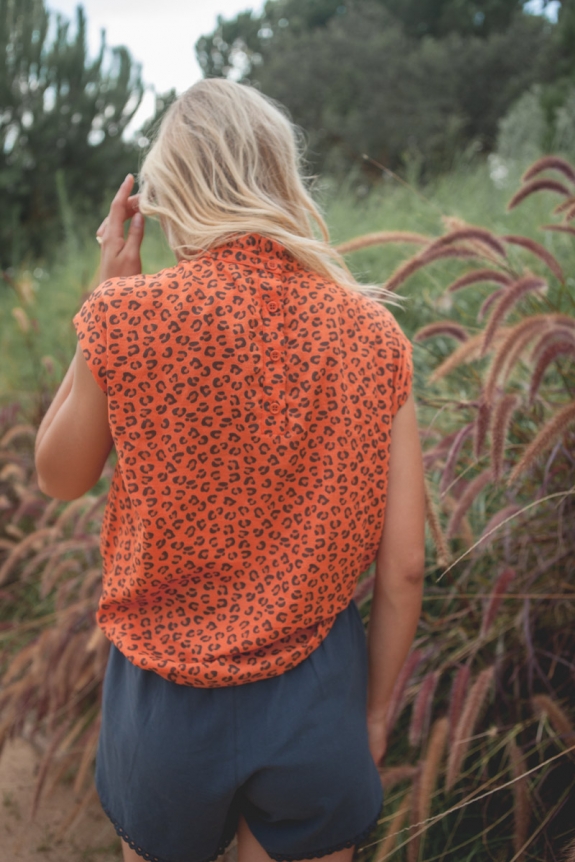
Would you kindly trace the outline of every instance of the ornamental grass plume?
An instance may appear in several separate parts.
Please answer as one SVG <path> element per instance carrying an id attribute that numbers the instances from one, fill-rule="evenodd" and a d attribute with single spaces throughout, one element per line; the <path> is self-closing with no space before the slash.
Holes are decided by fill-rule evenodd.
<path id="1" fill-rule="evenodd" d="M 35 476 L 33 450 L 34 428 L 16 424 L 4 434 L 0 443 L 0 493 L 6 499 L 0 513 L 0 530 L 15 537 L 13 541 L 0 543 L 0 573 L 4 586 L 2 633 L 4 644 L 0 693 L 0 745 L 25 731 L 31 740 L 46 745 L 36 782 L 33 806 L 35 812 L 41 798 L 63 775 L 75 770 L 75 787 L 82 797 L 65 822 L 71 823 L 93 790 L 88 780 L 95 756 L 99 707 L 98 699 L 107 661 L 109 643 L 94 623 L 100 590 L 101 574 L 99 551 L 99 536 L 104 495 L 93 497 L 89 495 L 67 504 L 46 498 L 38 489 Z M 30 620 L 20 623 L 19 600 L 26 606 L 33 602 L 34 611 Z"/>
<path id="2" fill-rule="evenodd" d="M 477 314 L 477 322 L 481 323 L 492 305 L 500 300 L 504 293 L 505 288 L 499 288 L 490 293 L 483 302 Z"/>
<path id="3" fill-rule="evenodd" d="M 536 337 L 549 331 L 553 324 L 550 319 L 553 315 L 540 314 L 529 317 L 502 332 L 502 327 L 498 331 L 501 335 L 499 343 L 484 377 L 483 390 L 483 398 L 488 403 L 492 403 L 497 386 L 504 386 L 515 364 L 527 346 Z"/>
<path id="4" fill-rule="evenodd" d="M 428 248 L 429 252 L 462 242 L 471 241 L 480 244 L 480 248 L 473 249 L 481 253 L 481 247 L 485 246 L 504 260 L 507 256 L 507 252 L 502 242 L 489 230 L 475 226 L 464 226 L 451 231 L 433 241 Z"/>
<path id="5" fill-rule="evenodd" d="M 575 184 L 575 170 L 571 164 L 566 160 L 560 157 L 552 155 L 548 155 L 538 159 L 526 170 L 521 178 L 522 182 L 526 182 L 546 170 L 554 170 L 560 172 L 569 180 Z"/>
<path id="6" fill-rule="evenodd" d="M 575 236 L 575 228 L 568 225 L 560 224 L 549 224 L 541 226 L 541 230 L 560 232 Z"/>
<path id="7" fill-rule="evenodd" d="M 456 730 L 467 694 L 469 688 L 470 674 L 470 668 L 468 663 L 459 667 L 453 679 L 450 695 L 448 716 L 449 724 L 449 738 L 450 746 L 452 746 Z"/>
<path id="8" fill-rule="evenodd" d="M 494 514 L 489 520 L 485 526 L 479 539 L 481 543 L 481 547 L 485 547 L 493 542 L 494 534 L 499 526 L 508 519 L 520 512 L 520 506 L 516 504 L 509 504 Z"/>
<path id="9" fill-rule="evenodd" d="M 546 280 L 529 273 L 520 278 L 507 288 L 497 303 L 484 329 L 481 355 L 485 355 L 492 342 L 495 331 L 506 318 L 517 302 L 527 293 L 532 291 L 539 292 L 547 288 Z"/>
<path id="10" fill-rule="evenodd" d="M 539 191 L 549 191 L 569 197 L 571 193 L 568 187 L 556 180 L 548 178 L 541 178 L 532 180 L 523 185 L 512 197 L 507 206 L 507 210 L 510 211 L 532 194 Z"/>
<path id="11" fill-rule="evenodd" d="M 430 238 L 424 235 L 416 233 L 404 231 L 384 231 L 371 233 L 357 237 L 342 243 L 335 247 L 335 250 L 342 255 L 377 245 L 406 243 L 409 244 L 426 245 L 430 243 Z"/>
<path id="12" fill-rule="evenodd" d="M 454 480 L 455 468 L 461 449 L 467 439 L 471 434 L 474 428 L 474 423 L 470 422 L 463 426 L 457 433 L 448 452 L 440 482 L 439 489 L 442 494 L 450 487 Z"/>
<path id="13" fill-rule="evenodd" d="M 405 699 L 405 692 L 408 684 L 424 656 L 421 650 L 413 650 L 408 656 L 398 676 L 392 692 L 387 714 L 387 736 L 389 737 L 403 708 Z"/>
<path id="14" fill-rule="evenodd" d="M 514 827 L 513 836 L 513 846 L 516 862 L 523 862 L 525 855 L 524 847 L 528 839 L 531 811 L 526 774 L 527 770 L 523 754 L 513 738 L 507 745 L 513 781 L 513 797 L 514 801 L 513 808 Z"/>
<path id="15" fill-rule="evenodd" d="M 431 671 L 426 674 L 421 683 L 418 691 L 413 703 L 411 720 L 408 733 L 408 738 L 409 744 L 413 747 L 418 746 L 423 740 L 427 739 L 433 705 L 433 700 L 439 679 L 440 675 L 439 671 Z"/>
<path id="16" fill-rule="evenodd" d="M 469 336 L 467 330 L 459 324 L 448 321 L 440 321 L 423 326 L 414 336 L 413 340 L 419 343 L 427 339 L 440 335 L 448 336 L 460 342 L 466 342 Z"/>
<path id="17" fill-rule="evenodd" d="M 434 723 L 429 739 L 425 759 L 422 764 L 418 782 L 414 786 L 412 808 L 414 822 L 423 825 L 429 818 L 431 807 L 431 802 L 435 789 L 440 767 L 449 733 L 449 721 L 447 717 L 442 717 Z M 417 851 L 415 858 L 423 851 L 423 845 L 425 837 L 425 831 L 411 841 L 419 843 L 419 848 L 413 848 Z M 416 830 L 420 832 L 422 825 Z"/>
<path id="18" fill-rule="evenodd" d="M 436 552 L 437 565 L 442 568 L 446 568 L 449 563 L 450 555 L 448 545 L 441 526 L 439 516 L 428 481 L 425 478 L 425 497 L 426 519 L 435 548 Z"/>
<path id="19" fill-rule="evenodd" d="M 563 285 L 565 281 L 565 277 L 562 269 L 556 258 L 539 243 L 529 238 L 516 235 L 507 235 L 502 238 L 508 243 L 524 248 L 542 261 Z"/>
<path id="20" fill-rule="evenodd" d="M 443 378 L 462 364 L 470 362 L 479 357 L 483 340 L 483 333 L 481 332 L 476 335 L 472 336 L 465 342 L 459 346 L 444 360 L 440 364 L 432 373 L 429 379 L 430 383 L 434 383 Z"/>
<path id="21" fill-rule="evenodd" d="M 534 464 L 567 429 L 575 420 L 575 401 L 566 405 L 555 413 L 541 429 L 536 436 L 523 452 L 521 457 L 510 474 L 508 482 L 510 486 Z"/>
<path id="22" fill-rule="evenodd" d="M 551 725 L 559 738 L 566 747 L 569 748 L 575 745 L 575 730 L 569 718 L 564 710 L 556 701 L 546 694 L 539 694 L 532 697 L 532 705 L 536 716 L 540 717 L 546 715 Z"/>
<path id="23" fill-rule="evenodd" d="M 447 528 L 446 535 L 448 539 L 452 538 L 457 535 L 464 517 L 475 500 L 491 480 L 492 476 L 491 469 L 487 468 L 470 481 L 458 501 L 451 515 Z"/>
<path id="24" fill-rule="evenodd" d="M 482 400 L 478 406 L 477 415 L 473 427 L 474 451 L 475 458 L 479 459 L 484 446 L 491 418 L 492 409 L 492 405 L 489 401 Z"/>
<path id="25" fill-rule="evenodd" d="M 571 207 L 575 207 L 575 195 L 563 201 L 554 208 L 552 212 L 556 215 L 558 214 L 562 214 L 571 209 Z"/>
<path id="26" fill-rule="evenodd" d="M 420 795 L 421 791 L 421 778 L 423 762 L 419 760 L 412 784 L 412 798 L 410 814 L 410 833 L 407 840 L 406 853 L 407 862 L 418 862 L 421 839 L 421 829 L 416 802 Z"/>
<path id="27" fill-rule="evenodd" d="M 490 455 L 493 480 L 498 483 L 502 477 L 504 461 L 505 449 L 507 441 L 507 435 L 513 414 L 519 404 L 519 399 L 517 395 L 510 393 L 503 396 L 496 404 L 493 410 L 491 424 L 491 450 Z"/>
<path id="28" fill-rule="evenodd" d="M 460 775 L 461 769 L 469 748 L 472 736 L 481 711 L 483 707 L 494 676 L 494 667 L 493 665 L 480 672 L 469 692 L 461 713 L 453 738 L 452 746 L 449 751 L 446 774 L 446 790 L 450 792 Z"/>
<path id="29" fill-rule="evenodd" d="M 555 323 L 547 328 L 535 345 L 531 353 L 530 358 L 530 363 L 536 363 L 541 355 L 552 345 L 559 341 L 564 341 L 575 342 L 575 318 L 569 319 L 572 325 L 569 326 L 564 323 Z"/>
<path id="30" fill-rule="evenodd" d="M 534 400 L 544 375 L 547 370 L 549 365 L 561 356 L 570 356 L 575 359 L 575 338 L 569 338 L 563 341 L 558 340 L 553 343 L 545 350 L 540 354 L 531 378 L 529 393 L 529 400 L 532 404 Z"/>
<path id="31" fill-rule="evenodd" d="M 515 570 L 507 566 L 499 576 L 496 581 L 489 599 L 485 607 L 480 632 L 480 638 L 485 638 L 489 632 L 494 622 L 502 602 L 507 592 L 509 586 L 516 576 Z"/>
<path id="32" fill-rule="evenodd" d="M 396 766 L 379 768 L 379 771 L 382 784 L 386 793 L 388 793 L 397 785 L 409 780 L 412 780 L 416 771 L 416 767 L 409 764 L 404 764 Z"/>
<path id="33" fill-rule="evenodd" d="M 386 282 L 384 286 L 386 290 L 393 292 L 415 273 L 429 264 L 436 261 L 449 258 L 462 259 L 476 258 L 480 256 L 478 252 L 468 247 L 447 245 L 442 247 L 435 247 L 429 246 L 419 253 L 406 261 L 397 268 Z"/>
<path id="34" fill-rule="evenodd" d="M 396 846 L 399 835 L 404 828 L 404 824 L 411 807 L 412 791 L 408 790 L 398 806 L 391 820 L 386 834 L 379 846 L 373 862 L 384 862 L 391 854 Z"/>
<path id="35" fill-rule="evenodd" d="M 449 285 L 446 290 L 449 292 L 454 292 L 472 284 L 483 283 L 492 283 L 507 286 L 512 282 L 512 278 L 504 272 L 488 268 L 484 268 L 470 271 L 461 276 Z"/>

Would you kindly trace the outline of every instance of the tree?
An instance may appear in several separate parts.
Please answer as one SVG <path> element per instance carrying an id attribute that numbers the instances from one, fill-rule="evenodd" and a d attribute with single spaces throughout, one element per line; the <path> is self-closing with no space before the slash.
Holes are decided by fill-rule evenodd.
<path id="1" fill-rule="evenodd" d="M 0 266 L 14 265 L 24 256 L 41 257 L 57 244 L 63 233 L 66 210 L 71 208 L 75 216 L 90 214 L 97 219 L 103 201 L 108 194 L 135 165 L 136 148 L 122 140 L 122 134 L 140 104 L 143 92 L 140 70 L 125 47 L 107 49 L 103 32 L 99 55 L 91 61 L 86 46 L 86 19 L 81 5 L 77 8 L 75 34 L 71 34 L 69 22 L 58 16 L 54 38 L 49 38 L 49 15 L 42 0 L 0 0 L 0 193 L 4 202 L 0 213 Z"/>
<path id="2" fill-rule="evenodd" d="M 531 84 L 553 74 L 554 65 L 551 50 L 553 25 L 543 18 L 521 13 L 516 2 L 500 3 L 513 17 L 490 18 L 490 33 L 470 33 L 462 15 L 460 30 L 440 36 L 417 35 L 388 9 L 395 0 L 349 0 L 344 7 L 328 0 L 311 2 L 307 11 L 315 17 L 306 19 L 300 9 L 302 0 L 275 0 L 267 3 L 259 19 L 247 12 L 228 23 L 220 20 L 216 33 L 198 42 L 198 55 L 206 74 L 234 75 L 259 87 L 263 92 L 285 104 L 296 123 L 308 132 L 311 158 L 315 169 L 346 172 L 353 163 L 361 164 L 364 153 L 387 166 L 396 167 L 411 154 L 429 171 L 448 167 L 455 152 L 474 140 L 489 149 L 495 142 L 498 121 L 516 98 Z M 460 5 L 469 13 L 476 5 L 459 0 L 431 1 L 410 0 L 411 6 L 421 16 Z"/>

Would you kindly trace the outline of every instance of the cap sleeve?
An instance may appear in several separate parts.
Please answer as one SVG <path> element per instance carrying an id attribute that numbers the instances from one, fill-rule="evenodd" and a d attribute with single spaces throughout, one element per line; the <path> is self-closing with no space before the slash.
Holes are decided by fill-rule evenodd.
<path id="1" fill-rule="evenodd" d="M 386 318 L 387 342 L 388 346 L 387 369 L 391 392 L 391 413 L 393 417 L 406 401 L 412 389 L 413 373 L 412 345 L 401 329 L 394 317 L 388 309 L 384 309 Z"/>
<path id="2" fill-rule="evenodd" d="M 108 335 L 107 322 L 108 302 L 102 285 L 100 285 L 86 299 L 78 313 L 74 316 L 73 321 L 82 353 L 97 384 L 103 392 L 107 394 L 108 348 Z"/>

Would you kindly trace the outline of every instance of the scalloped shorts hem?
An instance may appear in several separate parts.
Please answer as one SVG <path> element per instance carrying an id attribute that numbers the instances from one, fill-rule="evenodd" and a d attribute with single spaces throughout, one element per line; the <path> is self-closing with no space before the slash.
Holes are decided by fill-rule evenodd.
<path id="1" fill-rule="evenodd" d="M 381 816 L 383 809 L 383 801 L 376 816 L 370 822 L 367 827 L 353 838 L 349 840 L 335 844 L 326 849 L 308 852 L 304 855 L 291 855 L 274 852 L 264 848 L 270 857 L 277 862 L 303 862 L 303 860 L 314 859 L 324 857 L 344 849 L 354 847 L 361 844 L 369 836 L 376 826 Z"/>
<path id="2" fill-rule="evenodd" d="M 297 855 L 274 852 L 264 848 L 271 859 L 281 862 L 304 862 L 304 860 L 320 858 L 330 855 L 343 849 L 354 847 L 360 844 L 369 836 L 376 826 L 383 810 L 383 801 L 377 814 L 363 830 L 352 839 L 333 845 L 326 849 L 311 851 Z M 148 862 L 174 862 L 165 858 L 149 853 L 139 846 L 138 842 L 134 841 L 119 824 L 115 817 L 111 814 L 107 806 L 100 800 L 104 812 L 111 822 L 118 836 L 127 843 L 136 854 Z M 200 862 L 215 862 L 226 850 L 233 840 L 235 833 L 223 837 L 215 853 L 205 858 Z"/>
<path id="3" fill-rule="evenodd" d="M 132 839 L 119 824 L 117 820 L 111 813 L 105 803 L 100 799 L 103 811 L 111 822 L 118 836 L 129 845 L 130 848 L 136 852 L 136 854 L 148 862 L 174 862 L 164 857 L 149 853 L 139 846 L 138 842 Z M 201 862 L 214 862 L 224 853 L 231 843 L 235 835 L 235 832 L 222 838 L 215 853 L 201 860 Z"/>

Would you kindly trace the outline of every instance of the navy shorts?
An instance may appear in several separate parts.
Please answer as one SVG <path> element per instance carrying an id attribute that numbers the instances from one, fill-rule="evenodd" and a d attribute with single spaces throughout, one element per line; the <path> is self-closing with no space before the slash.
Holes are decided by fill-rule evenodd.
<path id="1" fill-rule="evenodd" d="M 299 665 L 279 676 L 237 686 L 206 689 L 175 684 L 152 672 L 135 667 L 112 645 L 104 682 L 102 720 L 96 765 L 96 784 L 102 805 L 121 837 L 145 859 L 155 862 L 207 862 L 216 858 L 234 838 L 239 815 L 243 814 L 253 834 L 274 860 L 295 860 L 319 857 L 359 843 L 369 835 L 380 815 L 383 798 L 380 777 L 368 747 L 366 704 L 368 666 L 366 636 L 359 612 L 353 600 L 337 617 L 324 642 Z"/>

